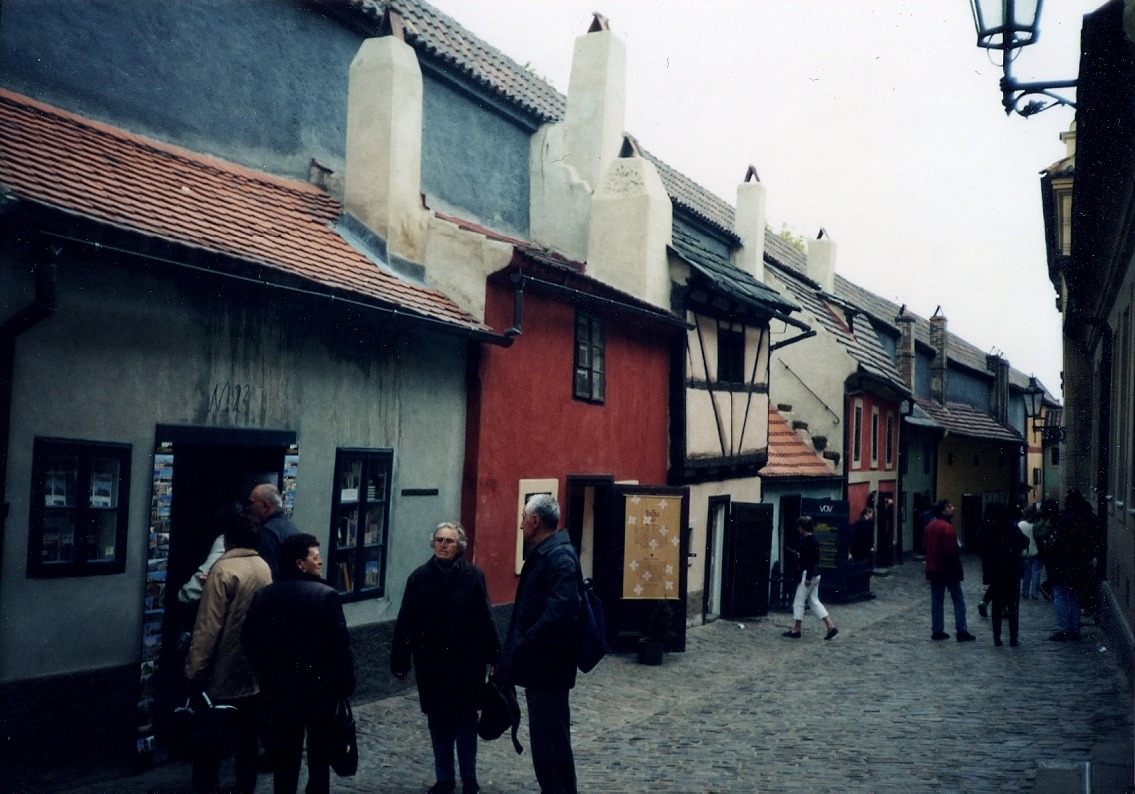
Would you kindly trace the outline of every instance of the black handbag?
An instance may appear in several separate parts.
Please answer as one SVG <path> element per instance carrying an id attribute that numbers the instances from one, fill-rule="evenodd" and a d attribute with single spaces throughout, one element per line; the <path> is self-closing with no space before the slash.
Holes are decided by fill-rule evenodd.
<path id="1" fill-rule="evenodd" d="M 210 757 L 222 759 L 232 756 L 235 746 L 235 733 L 234 720 L 237 710 L 233 705 L 215 705 L 205 692 L 201 691 L 190 696 L 184 705 L 173 710 L 172 719 L 173 746 L 189 757 Z"/>
<path id="2" fill-rule="evenodd" d="M 356 725 L 349 701 L 346 697 L 339 699 L 335 714 L 330 723 L 328 734 L 328 761 L 333 771 L 341 778 L 356 775 L 359 760 Z"/>

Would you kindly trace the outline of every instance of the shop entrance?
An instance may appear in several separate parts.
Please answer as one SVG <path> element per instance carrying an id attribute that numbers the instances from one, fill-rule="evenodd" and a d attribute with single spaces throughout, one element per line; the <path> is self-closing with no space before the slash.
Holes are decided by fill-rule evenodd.
<path id="1" fill-rule="evenodd" d="M 162 752 L 163 723 L 185 696 L 183 672 L 185 646 L 196 615 L 197 604 L 182 604 L 177 594 L 207 556 L 220 531 L 219 515 L 231 505 L 244 505 L 253 486 L 266 482 L 276 484 L 285 496 L 285 509 L 289 514 L 299 458 L 293 432 L 285 431 L 158 426 L 156 434 L 150 531 L 144 604 L 138 751 L 142 756 Z"/>

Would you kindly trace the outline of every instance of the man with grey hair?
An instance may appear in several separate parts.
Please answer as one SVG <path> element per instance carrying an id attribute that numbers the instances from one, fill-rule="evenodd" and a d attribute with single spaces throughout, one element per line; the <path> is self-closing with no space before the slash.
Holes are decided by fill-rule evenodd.
<path id="1" fill-rule="evenodd" d="M 566 531 L 558 530 L 560 511 L 558 503 L 548 493 L 530 497 L 524 508 L 520 527 L 528 550 L 520 577 L 498 673 L 504 680 L 525 688 L 533 766 L 542 792 L 576 792 L 576 778 L 570 732 L 569 691 L 574 687 L 576 675 L 576 649 L 582 597 L 580 563 Z"/>
<path id="2" fill-rule="evenodd" d="M 260 535 L 257 550 L 262 558 L 267 562 L 272 573 L 273 581 L 279 581 L 280 575 L 278 560 L 280 546 L 284 538 L 299 531 L 293 522 L 284 514 L 282 497 L 277 487 L 269 483 L 261 483 L 252 489 L 248 502 L 248 515 L 260 528 Z"/>

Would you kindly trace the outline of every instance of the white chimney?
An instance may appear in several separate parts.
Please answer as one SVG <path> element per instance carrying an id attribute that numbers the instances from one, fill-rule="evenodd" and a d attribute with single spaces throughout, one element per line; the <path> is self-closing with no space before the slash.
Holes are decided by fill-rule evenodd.
<path id="1" fill-rule="evenodd" d="M 823 291 L 831 293 L 834 287 L 835 262 L 836 248 L 835 243 L 822 227 L 816 239 L 807 241 L 807 274 L 809 278 L 818 283 Z"/>
<path id="2" fill-rule="evenodd" d="M 385 240 L 390 252 L 414 261 L 421 262 L 429 213 L 422 207 L 420 179 L 423 93 L 422 73 L 414 50 L 397 35 L 401 27 L 398 23 L 395 34 L 365 40 L 351 64 L 349 74 L 344 196 L 345 209 Z"/>
<path id="3" fill-rule="evenodd" d="M 668 311 L 671 289 L 667 248 L 671 242 L 673 204 L 654 165 L 642 157 L 634 140 L 627 136 L 621 155 L 610 166 L 592 200 L 588 245 L 587 273 L 595 278 Z"/>
<path id="4" fill-rule="evenodd" d="M 565 116 L 565 160 L 594 191 L 609 165 L 618 155 L 624 129 L 626 89 L 626 51 L 624 43 L 611 32 L 605 18 L 596 13 L 588 33 L 576 39 L 569 83 Z"/>
<path id="5" fill-rule="evenodd" d="M 543 125 L 532 137 L 530 157 L 530 200 L 529 225 L 531 240 L 580 262 L 587 258 L 588 232 L 591 198 L 610 163 L 617 157 L 624 127 L 626 45 L 609 30 L 605 18 L 596 13 L 588 33 L 576 39 L 565 116 L 561 122 Z"/>
<path id="6" fill-rule="evenodd" d="M 760 182 L 754 167 L 750 165 L 743 182 L 738 185 L 734 226 L 734 232 L 741 238 L 742 247 L 733 253 L 734 264 L 742 270 L 749 273 L 759 282 L 764 283 L 764 261 L 766 214 L 766 189 Z"/>

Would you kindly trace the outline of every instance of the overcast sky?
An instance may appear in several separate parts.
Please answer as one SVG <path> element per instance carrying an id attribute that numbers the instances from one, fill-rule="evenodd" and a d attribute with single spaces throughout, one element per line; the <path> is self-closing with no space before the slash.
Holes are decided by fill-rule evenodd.
<path id="1" fill-rule="evenodd" d="M 1035 375 L 1059 397 L 1061 361 L 1060 322 L 1046 264 L 1038 171 L 1065 156 L 1059 134 L 1070 127 L 1074 111 L 1059 106 L 1027 119 L 1003 114 L 999 86 L 1002 68 L 978 47 L 968 0 L 503 0 L 431 0 L 435 6 L 566 94 L 574 39 L 587 31 L 593 10 L 603 13 L 627 45 L 627 129 L 649 151 L 731 204 L 750 162 L 766 186 L 769 227 L 812 238 L 822 225 L 837 245 L 836 270 L 846 278 L 927 318 L 941 305 L 951 331 L 985 351 L 1001 350 L 1016 370 Z M 1079 36 L 1083 15 L 1102 5 L 1102 0 L 1057 0 L 1045 6 L 1038 43 L 1021 50 L 1012 70 L 1020 81 L 1075 79 L 1078 71 Z"/>

